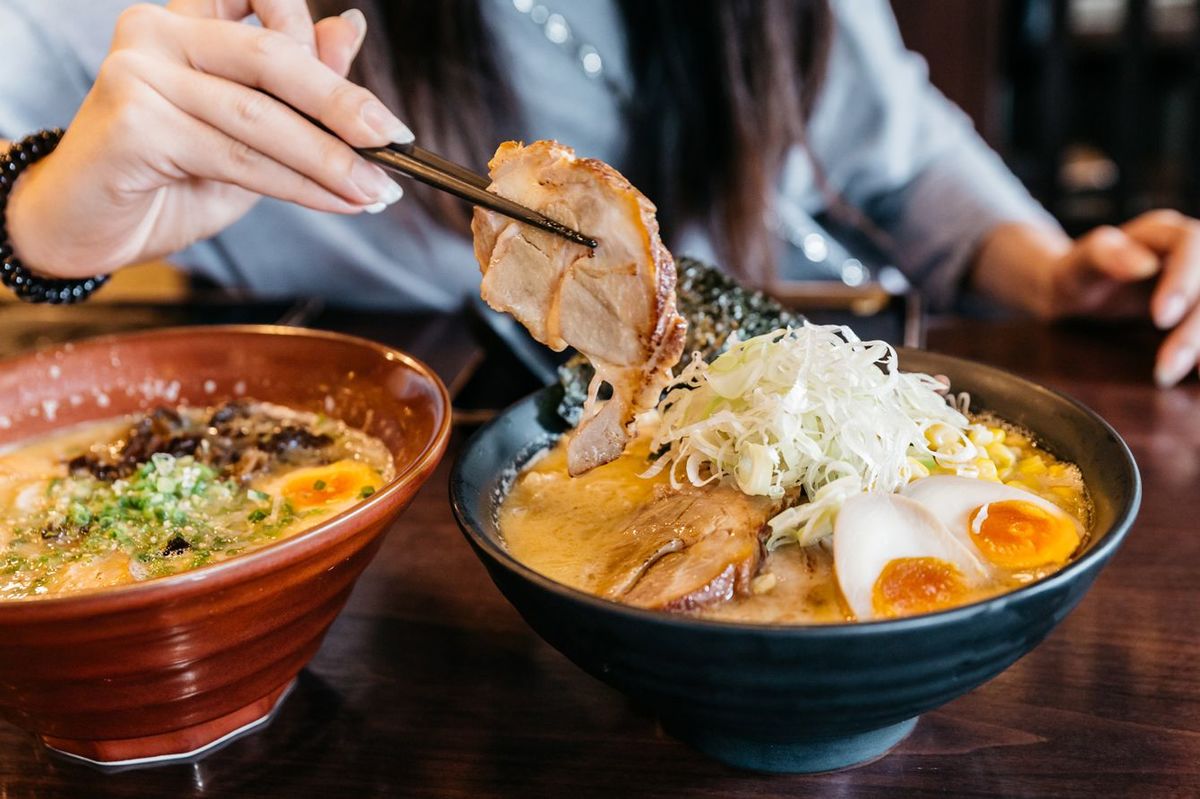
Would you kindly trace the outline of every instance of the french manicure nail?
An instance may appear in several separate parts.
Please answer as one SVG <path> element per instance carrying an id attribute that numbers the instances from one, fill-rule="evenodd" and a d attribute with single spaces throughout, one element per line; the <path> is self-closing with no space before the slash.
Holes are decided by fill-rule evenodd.
<path id="1" fill-rule="evenodd" d="M 403 191 L 401 186 L 394 181 L 389 179 L 387 184 L 384 188 L 383 192 L 379 195 L 379 201 L 387 205 L 393 204 L 400 200 L 403 196 Z"/>
<path id="2" fill-rule="evenodd" d="M 1174 327 L 1183 317 L 1187 309 L 1186 299 L 1181 294 L 1171 294 L 1164 301 L 1157 319 L 1158 328 L 1163 329 Z"/>
<path id="3" fill-rule="evenodd" d="M 363 209 L 367 214 L 378 214 L 383 212 L 388 206 L 388 204 L 383 202 L 378 202 L 373 204 L 365 206 Z"/>
<path id="4" fill-rule="evenodd" d="M 350 180 L 354 181 L 354 185 L 359 187 L 359 191 L 379 203 L 386 202 L 385 198 L 396 191 L 390 187 L 396 184 L 383 170 L 359 158 L 355 158 L 354 165 L 350 170 Z"/>
<path id="5" fill-rule="evenodd" d="M 1183 349 L 1176 352 L 1156 369 L 1155 378 L 1159 387 L 1165 388 L 1175 385 L 1196 363 L 1197 353 L 1188 349 Z"/>
<path id="6" fill-rule="evenodd" d="M 410 129 L 379 102 L 372 99 L 364 105 L 362 111 L 363 118 L 367 125 L 390 141 L 399 144 L 406 144 L 414 141 L 414 136 Z"/>
<path id="7" fill-rule="evenodd" d="M 357 32 L 357 38 L 353 49 L 356 51 L 360 48 L 365 38 L 367 31 L 367 21 L 365 16 L 362 11 L 356 8 L 352 8 L 343 12 L 340 17 L 350 22 Z"/>

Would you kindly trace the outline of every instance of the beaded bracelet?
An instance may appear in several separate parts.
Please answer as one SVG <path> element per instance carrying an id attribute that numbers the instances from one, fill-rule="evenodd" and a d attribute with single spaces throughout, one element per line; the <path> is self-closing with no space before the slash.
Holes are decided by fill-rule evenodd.
<path id="1" fill-rule="evenodd" d="M 33 303 L 68 304 L 83 301 L 108 280 L 107 274 L 81 279 L 59 279 L 38 277 L 22 264 L 13 252 L 8 236 L 6 214 L 8 200 L 15 182 L 25 168 L 52 152 L 62 138 L 62 129 L 51 129 L 34 133 L 11 145 L 7 152 L 0 155 L 0 282 L 12 290 L 19 299 Z"/>

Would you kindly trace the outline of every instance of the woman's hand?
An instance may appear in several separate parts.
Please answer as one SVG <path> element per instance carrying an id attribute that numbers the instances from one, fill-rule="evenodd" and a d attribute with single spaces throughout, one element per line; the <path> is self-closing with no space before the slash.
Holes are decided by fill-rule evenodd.
<path id="1" fill-rule="evenodd" d="M 1058 272 L 1057 295 L 1064 313 L 1072 315 L 1094 315 L 1114 310 L 1147 312 L 1159 328 L 1170 331 L 1159 350 L 1155 368 L 1155 380 L 1164 387 L 1176 384 L 1200 363 L 1200 222 L 1170 210 L 1157 210 L 1143 214 L 1121 226 L 1100 228 L 1081 238 L 1065 256 Z M 1145 281 L 1157 275 L 1154 284 Z"/>
<path id="2" fill-rule="evenodd" d="M 1170 210 L 1152 210 L 1118 227 L 1102 226 L 1073 241 L 1059 231 L 1007 224 L 994 230 L 980 249 L 974 275 L 974 286 L 1006 303 L 1022 307 L 1046 319 L 1076 316 L 1113 317 L 1150 316 L 1159 328 L 1170 331 L 1156 356 L 1155 377 L 1160 386 L 1174 385 L 1200 364 L 1200 222 Z"/>
<path id="3" fill-rule="evenodd" d="M 236 222 L 261 196 L 271 196 L 322 211 L 347 214 L 380 210 L 401 197 L 399 186 L 345 143 L 324 132 L 265 91 L 318 120 L 353 146 L 365 147 L 413 140 L 410 130 L 366 90 L 344 79 L 366 33 L 366 20 L 357 10 L 314 24 L 303 0 L 174 0 L 165 7 L 138 4 L 123 12 L 95 84 L 56 150 L 18 179 L 8 206 L 8 233 L 16 253 L 31 270 L 52 276 L 77 277 L 110 272 L 129 263 L 169 255 Z M 258 16 L 262 28 L 242 23 L 251 13 Z"/>

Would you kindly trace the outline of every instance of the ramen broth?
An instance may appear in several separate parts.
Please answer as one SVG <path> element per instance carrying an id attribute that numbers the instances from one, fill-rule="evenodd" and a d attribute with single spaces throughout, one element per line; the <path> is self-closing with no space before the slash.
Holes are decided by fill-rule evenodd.
<path id="1" fill-rule="evenodd" d="M 518 561 L 553 580 L 583 591 L 634 604 L 611 590 L 613 571 L 631 567 L 619 561 L 626 556 L 644 557 L 645 551 L 630 548 L 630 536 L 638 535 L 636 519 L 644 518 L 646 507 L 676 494 L 665 472 L 644 478 L 650 459 L 651 425 L 645 425 L 640 436 L 618 460 L 574 478 L 567 475 L 564 441 L 537 455 L 516 477 L 499 510 L 499 526 L 507 548 Z M 855 620 L 837 586 L 831 547 L 825 542 L 809 546 L 783 545 L 765 553 L 746 590 L 677 609 L 699 617 L 746 623 L 791 624 L 830 624 Z M 1079 521 L 1084 532 L 1088 529 L 1090 506 L 1079 471 L 1074 465 L 1061 461 L 1036 444 L 1030 434 L 992 417 L 980 416 L 975 421 L 981 422 L 981 477 L 1026 490 L 1049 501 Z M 976 586 L 957 605 L 1006 592 L 1056 571 L 1062 564 L 1031 569 L 1006 570 L 983 585 Z M 696 516 L 702 520 L 729 507 L 730 493 Z M 749 523 L 761 526 L 758 515 Z M 663 557 L 679 557 L 677 551 Z"/>
<path id="2" fill-rule="evenodd" d="M 395 467 L 384 443 L 332 418 L 257 401 L 243 401 L 210 408 L 159 408 L 150 413 L 84 424 L 21 443 L 0 453 L 0 599 L 29 598 L 118 585 L 174 574 L 249 552 L 304 531 L 362 501 L 392 479 Z"/>

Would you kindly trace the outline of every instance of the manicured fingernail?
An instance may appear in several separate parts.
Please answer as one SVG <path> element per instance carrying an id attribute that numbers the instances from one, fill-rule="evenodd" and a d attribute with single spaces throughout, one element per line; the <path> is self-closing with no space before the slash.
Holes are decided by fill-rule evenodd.
<path id="1" fill-rule="evenodd" d="M 381 213 L 389 207 L 387 203 L 379 202 L 364 207 L 363 210 L 369 214 L 377 214 Z"/>
<path id="2" fill-rule="evenodd" d="M 390 141 L 399 144 L 411 143 L 414 139 L 414 135 L 408 127 L 377 101 L 371 100 L 364 105 L 362 111 L 363 118 L 367 125 Z"/>
<path id="3" fill-rule="evenodd" d="M 1187 310 L 1187 301 L 1181 294 L 1171 294 L 1162 303 L 1160 312 L 1157 316 L 1156 323 L 1161 330 L 1173 327 L 1180 322 Z"/>
<path id="4" fill-rule="evenodd" d="M 376 201 L 389 205 L 397 201 L 404 195 L 400 186 L 378 167 L 361 160 L 357 160 L 352 168 L 351 179 L 358 188 L 366 195 Z"/>
<path id="5" fill-rule="evenodd" d="M 389 179 L 388 184 L 378 199 L 386 205 L 390 205 L 399 201 L 403 196 L 403 191 L 400 185 L 394 181 Z"/>
<path id="6" fill-rule="evenodd" d="M 1155 372 L 1155 379 L 1160 388 L 1166 388 L 1174 385 L 1180 381 L 1188 371 L 1196 365 L 1197 357 L 1197 352 L 1185 348 L 1177 351 L 1158 366 Z"/>
<path id="7" fill-rule="evenodd" d="M 367 31 L 367 21 L 365 16 L 362 11 L 356 8 L 351 8 L 342 13 L 340 17 L 348 21 L 355 29 L 357 33 L 357 38 L 353 49 L 356 51 L 360 48 L 365 38 Z"/>

